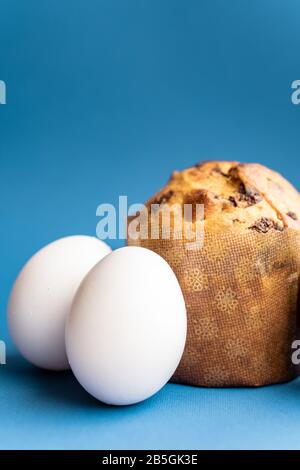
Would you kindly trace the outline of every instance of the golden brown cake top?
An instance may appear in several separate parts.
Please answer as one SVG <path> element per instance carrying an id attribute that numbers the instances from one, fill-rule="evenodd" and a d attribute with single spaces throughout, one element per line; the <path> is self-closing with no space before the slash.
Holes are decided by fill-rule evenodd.
<path id="1" fill-rule="evenodd" d="M 278 173 L 269 169 L 261 164 L 220 161 L 205 161 L 180 172 L 174 171 L 166 186 L 147 202 L 147 206 L 156 203 L 165 203 L 169 205 L 178 204 L 204 204 L 204 222 L 205 230 L 212 232 L 255 230 L 263 234 L 271 230 L 282 230 L 287 227 L 300 229 L 300 196 L 297 190 L 285 179 Z"/>

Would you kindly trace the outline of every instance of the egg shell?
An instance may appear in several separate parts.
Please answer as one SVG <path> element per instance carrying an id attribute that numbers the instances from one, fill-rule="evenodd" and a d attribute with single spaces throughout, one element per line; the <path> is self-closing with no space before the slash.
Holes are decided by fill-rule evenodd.
<path id="1" fill-rule="evenodd" d="M 174 273 L 165 260 L 157 254 L 147 249 L 138 247 L 124 247 L 113 252 L 97 264 L 83 281 L 75 297 L 71 311 L 66 324 L 66 350 L 72 370 L 83 387 L 96 398 L 108 404 L 125 405 L 136 403 L 148 398 L 162 388 L 171 377 L 176 369 L 184 349 L 187 325 L 185 304 L 181 289 Z"/>
<path id="2" fill-rule="evenodd" d="M 62 238 L 46 246 L 35 254 L 26 264 L 20 273 L 12 289 L 8 307 L 8 319 L 11 336 L 16 346 L 24 357 L 33 364 L 42 368 L 54 370 L 61 370 L 69 368 L 65 347 L 65 321 L 70 310 L 73 298 L 82 280 L 92 267 L 111 251 L 108 245 L 94 237 L 78 235 Z"/>

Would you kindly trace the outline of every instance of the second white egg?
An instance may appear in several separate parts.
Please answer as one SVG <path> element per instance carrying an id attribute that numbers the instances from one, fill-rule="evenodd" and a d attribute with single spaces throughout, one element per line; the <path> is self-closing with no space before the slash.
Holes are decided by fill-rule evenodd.
<path id="1" fill-rule="evenodd" d="M 185 303 L 177 278 L 165 260 L 155 253 L 145 248 L 125 247 L 113 252 L 98 263 L 85 278 L 76 295 L 66 326 L 66 350 L 72 370 L 81 384 L 91 395 L 108 404 L 121 405 L 133 404 L 149 397 L 162 388 L 174 373 L 181 358 L 185 344 L 187 325 Z"/>

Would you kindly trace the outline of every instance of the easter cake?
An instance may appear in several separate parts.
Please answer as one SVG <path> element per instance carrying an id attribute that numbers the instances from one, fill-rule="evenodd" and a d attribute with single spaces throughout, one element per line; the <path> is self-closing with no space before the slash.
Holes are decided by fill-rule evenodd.
<path id="1" fill-rule="evenodd" d="M 256 386 L 286 381 L 295 377 L 298 372 L 297 367 L 292 361 L 292 345 L 297 336 L 297 310 L 299 286 L 300 248 L 300 194 L 283 176 L 259 164 L 219 161 L 206 161 L 179 172 L 174 171 L 166 186 L 145 203 L 148 210 L 154 204 L 182 207 L 186 204 L 202 204 L 204 208 L 202 224 L 204 232 L 204 243 L 194 250 L 188 249 L 184 239 L 153 237 L 133 237 L 128 234 L 128 244 L 146 247 L 163 256 L 173 269 L 180 283 L 186 302 L 188 318 L 188 330 L 186 348 L 173 380 L 179 382 L 202 386 Z M 150 229 L 153 220 L 149 210 Z"/>

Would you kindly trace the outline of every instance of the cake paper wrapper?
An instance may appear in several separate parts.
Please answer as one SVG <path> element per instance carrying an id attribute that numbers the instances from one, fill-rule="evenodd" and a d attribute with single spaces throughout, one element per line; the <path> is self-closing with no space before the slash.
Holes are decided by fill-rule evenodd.
<path id="1" fill-rule="evenodd" d="M 205 234 L 202 248 L 189 250 L 184 240 L 144 239 L 134 240 L 128 237 L 128 244 L 147 248 L 161 255 L 173 269 L 181 286 L 186 303 L 188 323 L 187 341 L 183 356 L 172 381 L 199 386 L 217 387 L 232 386 L 257 386 L 287 381 L 298 375 L 298 367 L 292 363 L 292 343 L 298 337 L 298 308 L 300 249 L 300 233 L 293 229 L 281 231 L 272 230 L 267 233 L 260 233 L 250 230 L 244 233 Z"/>

